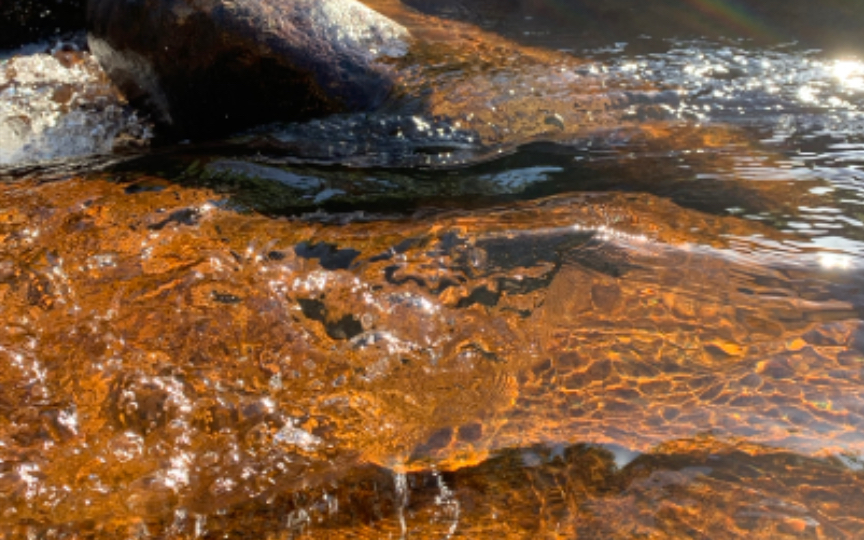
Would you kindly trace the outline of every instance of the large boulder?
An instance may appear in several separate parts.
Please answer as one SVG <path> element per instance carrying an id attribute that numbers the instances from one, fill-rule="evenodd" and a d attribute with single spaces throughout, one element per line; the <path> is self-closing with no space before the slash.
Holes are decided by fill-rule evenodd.
<path id="1" fill-rule="evenodd" d="M 90 47 L 106 70 L 132 103 L 154 113 L 154 119 L 170 133 L 186 136 L 210 136 L 263 122 L 279 120 L 301 120 L 337 112 L 372 110 L 383 102 L 392 88 L 392 75 L 387 59 L 404 55 L 410 38 L 407 29 L 355 0 L 136 0 L 89 0 L 87 10 Z"/>

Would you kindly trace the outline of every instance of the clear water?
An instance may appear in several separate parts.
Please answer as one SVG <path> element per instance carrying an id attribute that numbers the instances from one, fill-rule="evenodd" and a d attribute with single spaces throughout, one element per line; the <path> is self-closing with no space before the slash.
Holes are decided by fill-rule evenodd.
<path id="1" fill-rule="evenodd" d="M 864 528 L 864 64 L 857 56 L 780 43 L 615 36 L 608 43 L 581 41 L 541 11 L 487 20 L 466 8 L 447 14 L 487 29 L 430 21 L 475 39 L 458 56 L 421 50 L 422 67 L 404 76 L 417 93 L 446 88 L 445 99 L 408 97 L 377 115 L 345 115 L 299 125 L 264 126 L 225 141 L 137 150 L 116 142 L 147 140 L 147 127 L 119 101 L 78 102 L 40 125 L 41 140 L 0 137 L 7 161 L 0 192 L 0 535 L 7 538 L 855 538 Z M 46 118 L 45 92 L 70 84 L 99 89 L 98 73 L 84 83 L 56 67 L 56 80 L 28 83 L 47 54 L 6 59 L 3 92 L 15 87 L 18 117 Z M 523 42 L 494 48 L 488 29 Z M 65 128 L 75 117 L 100 131 Z"/>

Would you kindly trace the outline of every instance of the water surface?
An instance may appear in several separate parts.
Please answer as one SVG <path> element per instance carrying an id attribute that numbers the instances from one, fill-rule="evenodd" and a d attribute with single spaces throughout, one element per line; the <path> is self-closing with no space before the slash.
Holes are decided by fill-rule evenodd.
<path id="1" fill-rule="evenodd" d="M 864 117 L 864 67 L 859 58 L 787 43 L 636 36 L 644 44 L 577 42 L 539 11 L 529 22 L 545 31 L 543 47 L 569 49 L 563 56 L 526 53 L 504 68 L 421 70 L 426 85 L 456 88 L 484 121 L 393 110 L 260 128 L 222 142 L 180 144 L 133 152 L 127 142 L 148 137 L 135 114 L 105 91 L 98 106 L 69 98 L 70 114 L 39 97 L 59 83 L 28 78 L 25 62 L 52 62 L 58 51 L 6 61 L 3 91 L 28 89 L 16 117 L 78 114 L 106 129 L 95 133 L 76 129 L 68 147 L 69 124 L 44 122 L 43 138 L 1 172 L 0 213 L 0 534 L 8 538 L 855 538 L 864 531 Z M 502 19 L 473 19 L 457 17 L 511 35 Z M 94 80 L 60 83 L 98 89 Z M 541 82 L 542 58 L 555 58 Z M 455 106 L 426 101 L 432 111 Z"/>

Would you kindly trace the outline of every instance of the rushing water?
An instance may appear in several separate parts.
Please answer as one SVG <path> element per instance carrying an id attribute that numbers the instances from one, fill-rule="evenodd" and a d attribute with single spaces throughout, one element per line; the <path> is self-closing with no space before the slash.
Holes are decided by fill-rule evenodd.
<path id="1" fill-rule="evenodd" d="M 419 73 L 430 87 L 450 88 L 472 108 L 459 122 L 440 113 L 458 106 L 445 100 L 413 115 L 393 110 L 256 129 L 226 141 L 137 149 L 151 137 L 146 122 L 125 106 L 78 43 L 28 49 L 0 64 L 0 292 L 0 537 L 15 538 L 852 538 L 864 535 L 864 69 L 861 59 L 784 44 L 636 37 L 637 48 L 621 41 L 584 45 L 532 16 L 522 37 L 532 45 L 568 49 L 541 72 L 537 54 L 495 69 L 473 69 L 465 60 Z M 507 34 L 517 28 L 490 18 L 484 26 Z"/>

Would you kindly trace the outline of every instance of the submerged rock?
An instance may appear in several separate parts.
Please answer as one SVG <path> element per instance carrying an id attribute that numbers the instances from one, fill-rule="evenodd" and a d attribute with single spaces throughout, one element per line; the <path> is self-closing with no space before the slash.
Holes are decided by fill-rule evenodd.
<path id="1" fill-rule="evenodd" d="M 156 119 L 176 133 L 213 135 L 264 121 L 305 119 L 335 112 L 370 110 L 381 104 L 392 88 L 392 76 L 386 60 L 406 53 L 409 34 L 405 28 L 355 0 L 262 0 L 238 3 L 218 0 L 196 3 L 180 0 L 115 2 L 111 0 L 90 0 L 88 4 L 89 45 L 109 74 L 133 103 L 154 112 Z"/>
<path id="2" fill-rule="evenodd" d="M 861 475 L 810 459 L 829 452 L 854 458 L 864 450 L 861 321 L 864 290 L 860 271 L 829 287 L 810 253 L 773 265 L 768 254 L 735 251 L 745 237 L 800 246 L 799 236 L 773 231 L 758 221 L 704 214 L 643 193 L 571 194 L 494 207 L 329 223 L 316 218 L 280 220 L 238 211 L 226 193 L 139 175 L 124 183 L 112 172 L 59 182 L 23 179 L 0 183 L 0 422 L 0 536 L 49 538 L 85 532 L 91 538 L 268 537 L 268 532 L 316 527 L 310 538 L 339 538 L 367 525 L 375 529 L 365 537 L 385 538 L 402 523 L 423 538 L 442 538 L 444 532 L 540 527 L 542 515 L 496 517 L 511 495 L 536 505 L 537 498 L 569 496 L 552 522 L 597 528 L 612 520 L 601 509 L 624 508 L 669 487 L 675 495 L 712 471 L 703 467 L 706 453 L 721 454 L 730 440 L 734 456 L 787 453 L 773 478 L 860 491 Z M 698 490 L 709 517 L 739 511 L 711 493 L 741 493 L 741 501 L 788 498 L 801 504 L 823 504 L 829 494 L 752 482 L 770 462 L 748 459 L 740 477 L 730 476 L 722 460 L 712 459 L 718 491 Z M 863 505 L 852 503 L 819 517 L 824 527 L 859 523 Z M 655 464 L 680 462 L 694 459 L 654 476 Z M 293 184 L 313 184 L 311 174 L 296 174 Z"/>

